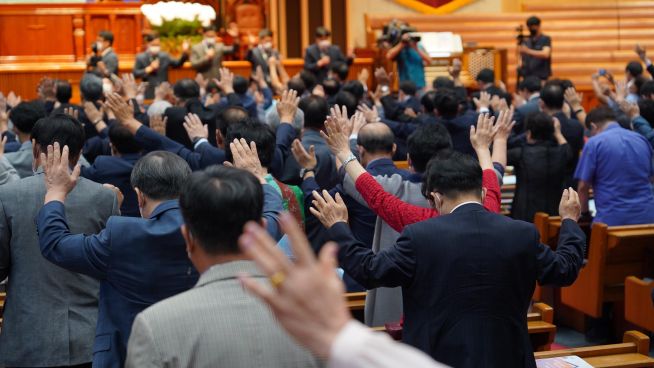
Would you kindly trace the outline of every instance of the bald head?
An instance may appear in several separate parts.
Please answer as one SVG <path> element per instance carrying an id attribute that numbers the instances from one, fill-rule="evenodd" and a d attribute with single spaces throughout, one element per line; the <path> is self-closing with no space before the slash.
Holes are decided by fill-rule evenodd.
<path id="1" fill-rule="evenodd" d="M 365 150 L 369 154 L 388 154 L 392 155 L 394 148 L 394 135 L 388 126 L 383 123 L 371 123 L 364 126 L 359 132 L 357 140 L 357 144 Z"/>

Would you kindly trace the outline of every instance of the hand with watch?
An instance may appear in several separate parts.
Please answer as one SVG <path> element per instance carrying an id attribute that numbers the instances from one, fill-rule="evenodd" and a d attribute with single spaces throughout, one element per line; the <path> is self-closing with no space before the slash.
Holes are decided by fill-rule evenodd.
<path id="1" fill-rule="evenodd" d="M 294 157 L 300 166 L 301 167 L 300 174 L 300 178 L 305 179 L 311 177 L 315 175 L 315 171 L 317 167 L 317 159 L 314 145 L 310 146 L 309 151 L 306 150 L 298 139 L 295 139 L 292 144 L 291 150 Z"/>

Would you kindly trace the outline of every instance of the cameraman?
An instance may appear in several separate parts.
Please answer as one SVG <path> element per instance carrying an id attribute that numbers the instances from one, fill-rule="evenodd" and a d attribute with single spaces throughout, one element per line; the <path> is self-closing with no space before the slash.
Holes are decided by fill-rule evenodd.
<path id="1" fill-rule="evenodd" d="M 400 42 L 388 50 L 386 56 L 388 60 L 393 60 L 397 62 L 399 78 L 400 82 L 407 81 L 413 81 L 419 90 L 423 90 L 426 84 L 425 79 L 424 65 L 431 63 L 429 55 L 419 43 L 420 39 L 419 36 L 412 35 L 411 31 L 403 31 Z"/>
<path id="2" fill-rule="evenodd" d="M 521 42 L 518 49 L 522 57 L 521 76 L 524 78 L 531 76 L 535 76 L 544 81 L 548 79 L 551 75 L 551 37 L 542 34 L 540 27 L 541 21 L 538 17 L 533 16 L 527 19 L 526 24 L 529 30 L 529 37 L 523 37 L 520 34 Z"/>
<path id="3" fill-rule="evenodd" d="M 118 74 L 118 58 L 112 47 L 113 46 L 114 36 L 112 32 L 105 30 L 98 33 L 96 41 L 91 47 L 93 52 L 91 56 L 87 59 L 87 71 L 95 74 L 101 77 L 109 77 L 113 74 Z"/>

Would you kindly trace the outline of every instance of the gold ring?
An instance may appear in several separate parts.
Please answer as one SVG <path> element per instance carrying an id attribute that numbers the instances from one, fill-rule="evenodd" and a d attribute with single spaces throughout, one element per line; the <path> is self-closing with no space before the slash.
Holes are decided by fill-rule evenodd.
<path id="1" fill-rule="evenodd" d="M 278 271 L 269 277 L 269 279 L 271 283 L 274 288 L 278 289 L 285 280 L 286 276 L 284 272 L 280 271 Z"/>

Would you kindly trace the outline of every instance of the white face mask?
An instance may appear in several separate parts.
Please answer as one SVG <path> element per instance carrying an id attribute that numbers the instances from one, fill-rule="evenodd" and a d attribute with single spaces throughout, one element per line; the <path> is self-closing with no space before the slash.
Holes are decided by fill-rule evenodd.
<path id="1" fill-rule="evenodd" d="M 103 51 L 103 42 L 99 41 L 96 42 L 96 47 L 99 52 L 102 51 Z"/>
<path id="2" fill-rule="evenodd" d="M 331 46 L 331 42 L 328 40 L 320 40 L 318 44 L 319 48 L 324 50 L 330 47 Z"/>
<path id="3" fill-rule="evenodd" d="M 262 44 L 263 48 L 268 51 L 272 49 L 273 45 L 272 46 L 272 42 L 266 42 Z"/>
<path id="4" fill-rule="evenodd" d="M 151 54 L 155 55 L 159 53 L 161 49 L 161 47 L 159 46 L 149 46 L 148 49 Z"/>
<path id="5" fill-rule="evenodd" d="M 215 38 L 205 38 L 204 41 L 207 45 L 215 45 L 216 41 Z"/>

